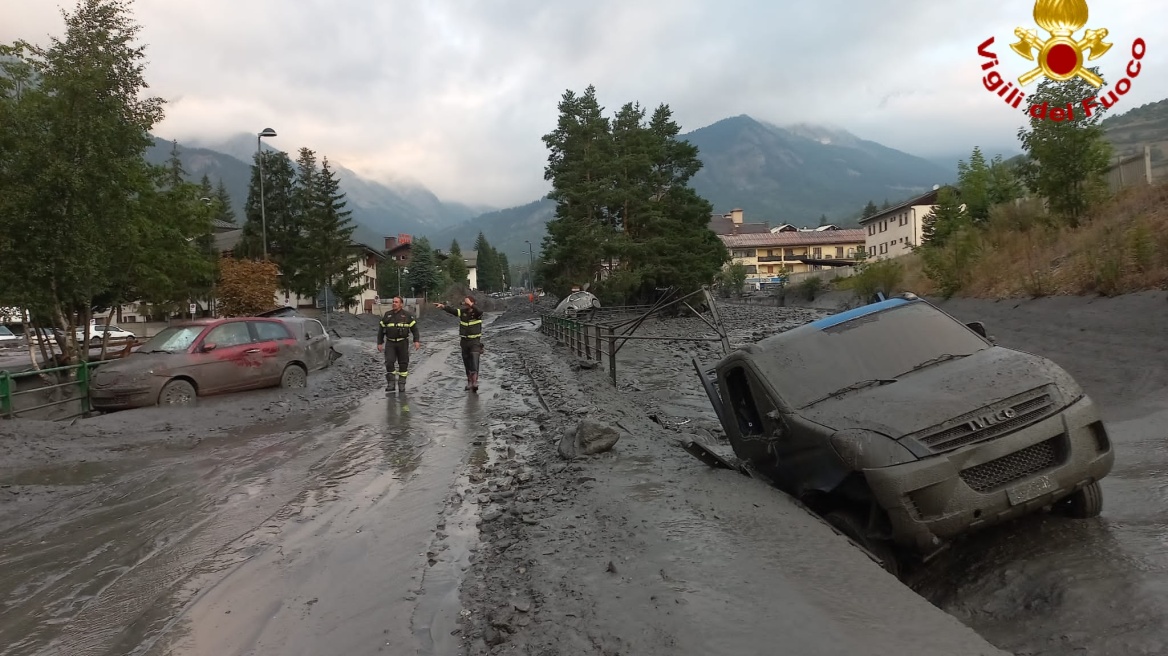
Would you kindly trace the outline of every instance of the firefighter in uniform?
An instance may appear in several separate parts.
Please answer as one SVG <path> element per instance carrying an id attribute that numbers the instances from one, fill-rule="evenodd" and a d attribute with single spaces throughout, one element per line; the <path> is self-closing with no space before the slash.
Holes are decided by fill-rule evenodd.
<path id="1" fill-rule="evenodd" d="M 403 299 L 399 296 L 395 296 L 392 301 L 392 309 L 384 314 L 380 321 L 377 337 L 377 349 L 385 353 L 387 392 L 394 389 L 394 377 L 396 377 L 398 392 L 404 392 L 408 374 L 409 356 L 409 338 L 412 333 L 415 350 L 421 347 L 419 331 L 414 316 L 403 309 Z"/>
<path id="2" fill-rule="evenodd" d="M 461 307 L 453 308 L 442 303 L 434 303 L 435 307 L 441 309 L 459 318 L 459 329 L 461 352 L 467 379 L 466 390 L 478 391 L 478 373 L 480 357 L 483 350 L 482 339 L 482 313 L 475 305 L 475 300 L 467 295 L 463 300 Z"/>

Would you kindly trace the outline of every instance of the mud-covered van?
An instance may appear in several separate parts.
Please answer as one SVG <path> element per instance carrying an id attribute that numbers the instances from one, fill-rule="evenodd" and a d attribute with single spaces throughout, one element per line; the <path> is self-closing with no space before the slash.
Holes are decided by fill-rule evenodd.
<path id="1" fill-rule="evenodd" d="M 1114 455 L 1097 407 L 1065 370 L 1045 358 L 995 345 L 979 321 L 965 325 L 921 298 L 907 294 L 836 314 L 768 338 L 727 355 L 710 371 L 697 370 L 742 467 L 788 492 L 895 571 L 898 551 L 908 550 L 927 557 L 963 533 L 1044 509 L 1056 509 L 1076 518 L 1096 517 L 1103 507 L 1099 481 L 1111 471 Z"/>

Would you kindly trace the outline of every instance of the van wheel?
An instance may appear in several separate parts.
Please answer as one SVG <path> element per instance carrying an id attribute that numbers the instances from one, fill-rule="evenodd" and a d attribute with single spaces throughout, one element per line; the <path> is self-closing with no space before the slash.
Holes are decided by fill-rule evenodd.
<path id="1" fill-rule="evenodd" d="M 295 364 L 291 364 L 286 367 L 281 378 L 281 387 L 286 388 L 302 388 L 306 387 L 307 379 L 307 374 L 304 368 Z"/>
<path id="2" fill-rule="evenodd" d="M 891 543 L 867 536 L 865 528 L 866 522 L 853 512 L 844 510 L 836 510 L 825 514 L 824 519 L 833 527 L 876 557 L 882 567 L 895 577 L 899 578 L 900 566 L 898 557 Z"/>
<path id="3" fill-rule="evenodd" d="M 187 381 L 183 380 L 172 380 L 163 387 L 160 393 L 158 403 L 160 405 L 173 405 L 186 406 L 193 405 L 196 400 L 196 391 L 193 385 Z"/>
<path id="4" fill-rule="evenodd" d="M 1100 515 L 1103 507 L 1103 496 L 1100 484 L 1096 481 L 1078 490 L 1065 499 L 1060 508 L 1065 514 L 1073 518 L 1080 519 L 1094 518 Z"/>

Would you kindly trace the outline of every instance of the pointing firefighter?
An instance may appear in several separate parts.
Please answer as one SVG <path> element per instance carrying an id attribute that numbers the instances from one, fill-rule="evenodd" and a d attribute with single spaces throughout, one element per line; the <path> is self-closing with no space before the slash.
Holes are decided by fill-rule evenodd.
<path id="1" fill-rule="evenodd" d="M 442 303 L 434 303 L 435 307 L 443 310 L 459 319 L 459 329 L 461 352 L 467 379 L 466 390 L 478 391 L 478 373 L 480 357 L 483 350 L 482 339 L 482 313 L 476 306 L 474 298 L 468 295 L 464 297 L 461 307 L 453 308 Z"/>
<path id="2" fill-rule="evenodd" d="M 395 296 L 392 301 L 392 309 L 384 313 L 380 321 L 377 337 L 377 349 L 385 353 L 387 392 L 394 390 L 393 380 L 396 376 L 398 393 L 404 392 L 408 374 L 409 356 L 408 340 L 412 332 L 415 350 L 421 347 L 419 331 L 415 317 L 403 308 L 403 299 L 399 296 Z M 388 342 L 388 348 L 383 347 Z"/>

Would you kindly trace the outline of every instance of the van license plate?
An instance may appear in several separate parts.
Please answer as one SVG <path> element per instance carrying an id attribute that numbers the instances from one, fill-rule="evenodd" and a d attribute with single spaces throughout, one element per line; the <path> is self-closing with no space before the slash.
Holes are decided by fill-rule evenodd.
<path id="1" fill-rule="evenodd" d="M 1011 505 L 1018 505 L 1034 499 L 1048 492 L 1053 490 L 1054 486 L 1048 476 L 1040 476 L 1007 490 L 1007 494 Z"/>

